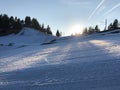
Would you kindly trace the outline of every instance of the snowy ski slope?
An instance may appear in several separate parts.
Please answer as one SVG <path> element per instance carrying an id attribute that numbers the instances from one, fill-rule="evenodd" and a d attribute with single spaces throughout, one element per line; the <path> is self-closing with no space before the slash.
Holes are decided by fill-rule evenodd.
<path id="1" fill-rule="evenodd" d="M 0 44 L 5 44 L 2 46 L 0 46 L 0 90 L 120 90 L 120 34 L 118 33 L 116 34 L 97 34 L 89 36 L 73 37 L 65 37 L 57 39 L 56 43 L 47 45 L 41 45 L 39 44 L 43 42 L 43 37 L 33 36 L 37 40 L 41 40 L 40 42 L 36 41 L 25 36 L 24 35 L 24 39 L 21 35 L 20 37 L 16 36 L 17 38 L 13 39 L 14 36 L 0 37 Z M 4 38 L 9 38 L 7 37 L 12 37 L 10 38 L 15 44 L 11 46 L 7 46 L 9 40 L 4 42 Z M 47 36 L 43 36 L 45 37 L 44 41 L 50 39 L 50 37 L 53 39 L 55 37 Z M 18 42 L 19 38 L 23 38 L 23 41 Z"/>

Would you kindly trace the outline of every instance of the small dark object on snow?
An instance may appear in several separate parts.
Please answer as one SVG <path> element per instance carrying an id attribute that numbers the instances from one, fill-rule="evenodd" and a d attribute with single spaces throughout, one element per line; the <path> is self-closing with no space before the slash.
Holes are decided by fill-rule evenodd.
<path id="1" fill-rule="evenodd" d="M 112 31 L 114 32 L 110 32 L 114 34 L 115 33 L 120 33 L 120 31 Z"/>
<path id="2" fill-rule="evenodd" d="M 44 45 L 51 44 L 55 43 L 56 39 L 54 39 L 48 42 L 43 43 L 40 45 Z"/>

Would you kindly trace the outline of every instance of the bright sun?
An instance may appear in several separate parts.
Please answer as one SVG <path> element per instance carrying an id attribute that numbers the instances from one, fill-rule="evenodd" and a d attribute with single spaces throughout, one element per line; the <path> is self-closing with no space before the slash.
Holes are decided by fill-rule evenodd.
<path id="1" fill-rule="evenodd" d="M 71 26 L 70 31 L 70 33 L 74 35 L 78 34 L 82 34 L 84 26 L 85 25 L 77 24 L 73 24 L 75 25 Z"/>

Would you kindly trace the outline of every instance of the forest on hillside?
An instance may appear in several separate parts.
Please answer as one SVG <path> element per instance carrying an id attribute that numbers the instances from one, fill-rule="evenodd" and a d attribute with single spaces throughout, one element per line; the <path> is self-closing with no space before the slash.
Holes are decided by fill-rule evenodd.
<path id="1" fill-rule="evenodd" d="M 120 29 L 120 25 L 118 19 L 115 19 L 114 21 L 107 26 L 107 24 L 104 29 L 105 30 L 100 30 L 98 25 L 97 25 L 94 27 L 90 26 L 89 28 L 85 27 L 83 31 L 83 35 L 87 35 L 85 34 L 89 35 L 87 34 L 99 33 L 111 31 L 113 31 L 117 29 Z"/>
<path id="2" fill-rule="evenodd" d="M 31 18 L 30 16 L 26 16 L 24 20 L 19 19 L 21 18 L 10 16 L 10 17 L 6 14 L 1 14 L 0 17 L 0 36 L 3 36 L 11 34 L 15 34 L 19 33 L 22 29 L 22 28 L 26 27 L 33 28 L 37 30 L 46 34 L 53 35 L 51 28 L 48 24 L 46 28 L 44 25 L 45 24 L 40 24 L 36 18 Z M 60 34 L 59 30 L 57 30 L 56 35 L 56 36 L 60 37 L 58 36 L 61 36 L 61 32 Z"/>

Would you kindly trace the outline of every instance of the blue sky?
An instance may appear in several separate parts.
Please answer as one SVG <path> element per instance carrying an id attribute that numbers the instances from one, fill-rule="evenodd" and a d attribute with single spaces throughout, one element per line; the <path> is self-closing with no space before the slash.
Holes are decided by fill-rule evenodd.
<path id="1" fill-rule="evenodd" d="M 113 20 L 117 18 L 119 21 L 120 19 L 120 1 L 118 0 L 1 0 L 0 5 L 0 13 L 4 14 L 4 13 L 9 15 L 10 16 L 16 16 L 24 20 L 25 16 L 29 16 L 37 18 L 41 24 L 43 23 L 46 25 L 50 25 L 53 32 L 56 32 L 57 28 L 58 29 L 64 33 L 64 35 L 68 35 L 72 34 L 70 32 L 71 27 L 77 24 L 81 25 L 82 26 L 87 26 L 91 25 L 94 26 L 97 24 L 99 25 L 102 30 L 103 28 L 105 19 L 108 19 L 108 23 L 112 22 Z"/>

